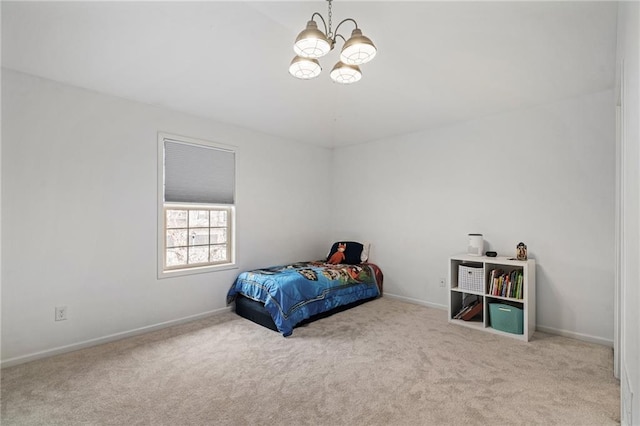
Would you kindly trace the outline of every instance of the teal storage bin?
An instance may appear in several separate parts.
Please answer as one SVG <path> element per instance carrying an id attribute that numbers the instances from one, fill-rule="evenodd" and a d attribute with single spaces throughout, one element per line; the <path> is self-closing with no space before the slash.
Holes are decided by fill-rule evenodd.
<path id="1" fill-rule="evenodd" d="M 489 303 L 489 314 L 490 326 L 495 329 L 514 334 L 523 334 L 523 310 L 514 306 L 498 303 Z"/>

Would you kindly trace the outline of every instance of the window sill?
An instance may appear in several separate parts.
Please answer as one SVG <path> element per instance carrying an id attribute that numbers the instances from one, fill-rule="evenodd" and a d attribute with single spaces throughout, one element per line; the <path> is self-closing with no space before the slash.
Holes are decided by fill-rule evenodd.
<path id="1" fill-rule="evenodd" d="M 181 269 L 163 271 L 159 271 L 158 275 L 158 279 L 162 279 L 169 278 L 191 275 L 207 273 L 224 271 L 238 269 L 240 268 L 234 263 L 231 264 L 217 265 L 198 267 L 193 268 Z"/>

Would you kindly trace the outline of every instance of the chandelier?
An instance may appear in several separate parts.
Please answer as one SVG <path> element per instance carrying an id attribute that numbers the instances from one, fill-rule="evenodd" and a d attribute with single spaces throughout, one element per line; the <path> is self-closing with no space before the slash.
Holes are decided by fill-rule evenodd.
<path id="1" fill-rule="evenodd" d="M 306 27 L 297 37 L 294 44 L 294 50 L 296 54 L 289 67 L 289 73 L 297 78 L 306 80 L 317 77 L 322 70 L 318 58 L 324 56 L 332 50 L 338 37 L 342 39 L 344 43 L 340 56 L 340 61 L 335 65 L 330 73 L 332 80 L 341 84 L 349 84 L 359 81 L 362 75 L 359 65 L 369 62 L 375 57 L 377 50 L 372 41 L 362 33 L 354 19 L 349 18 L 343 19 L 332 32 L 332 0 L 328 0 L 328 25 L 320 13 L 314 12 Z M 347 21 L 352 22 L 355 26 L 348 41 L 338 31 L 341 25 Z M 319 29 L 314 17 L 318 17 L 322 21 L 324 32 Z"/>

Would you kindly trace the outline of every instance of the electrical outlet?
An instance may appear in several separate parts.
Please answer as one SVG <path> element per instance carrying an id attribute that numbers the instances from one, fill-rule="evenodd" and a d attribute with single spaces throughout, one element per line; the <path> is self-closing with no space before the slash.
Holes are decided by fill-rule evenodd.
<path id="1" fill-rule="evenodd" d="M 440 287 L 445 287 L 446 285 L 446 279 L 444 278 L 440 278 L 439 285 L 440 283 Z"/>
<path id="2" fill-rule="evenodd" d="M 59 321 L 66 320 L 67 318 L 67 307 L 65 306 L 57 306 L 59 307 L 55 307 L 55 321 Z"/>

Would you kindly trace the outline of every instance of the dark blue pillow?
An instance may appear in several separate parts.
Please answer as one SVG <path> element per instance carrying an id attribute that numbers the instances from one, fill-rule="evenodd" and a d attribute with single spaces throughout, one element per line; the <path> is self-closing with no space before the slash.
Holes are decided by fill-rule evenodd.
<path id="1" fill-rule="evenodd" d="M 329 260 L 338 250 L 338 244 L 346 244 L 346 247 L 344 253 L 345 258 L 339 263 L 348 264 L 358 264 L 362 263 L 361 255 L 364 247 L 362 243 L 350 241 L 338 241 L 340 242 L 335 242 L 332 246 L 326 261 L 329 262 Z"/>

